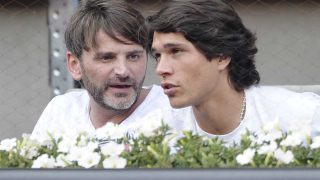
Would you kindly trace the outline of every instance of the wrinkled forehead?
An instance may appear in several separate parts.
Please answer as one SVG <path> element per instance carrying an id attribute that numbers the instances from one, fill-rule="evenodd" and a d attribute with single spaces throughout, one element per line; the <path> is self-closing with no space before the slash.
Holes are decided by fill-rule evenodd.
<path id="1" fill-rule="evenodd" d="M 106 37 L 113 40 L 126 45 L 140 45 L 136 43 L 129 40 L 119 33 L 114 30 L 107 30 L 101 27 L 102 28 L 97 28 L 96 30 L 88 31 L 85 36 L 86 48 L 85 48 L 86 50 L 93 49 L 98 49 L 100 44 L 99 41 Z"/>

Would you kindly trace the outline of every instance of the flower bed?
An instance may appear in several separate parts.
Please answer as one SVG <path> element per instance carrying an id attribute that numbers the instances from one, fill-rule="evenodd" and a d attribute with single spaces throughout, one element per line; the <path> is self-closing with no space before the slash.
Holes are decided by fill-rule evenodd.
<path id="1" fill-rule="evenodd" d="M 27 135 L 23 135 L 19 140 L 15 138 L 2 140 L 0 146 L 0 167 L 5 168 L 119 168 L 224 168 L 253 167 L 268 168 L 291 167 L 320 167 L 320 136 L 311 138 L 309 133 L 302 128 L 284 133 L 279 130 L 275 124 L 271 126 L 263 128 L 264 133 L 257 136 L 253 133 L 249 132 L 243 135 L 241 140 L 238 144 L 228 145 L 216 138 L 210 138 L 202 137 L 189 131 L 178 132 L 170 130 L 168 126 L 161 123 L 159 119 L 150 117 L 150 123 L 141 125 L 134 128 L 135 134 L 129 134 L 124 132 L 116 125 L 109 123 L 102 128 L 98 129 L 96 134 L 93 135 L 79 130 L 75 131 L 62 131 L 58 133 L 49 134 L 48 139 L 34 139 Z"/>

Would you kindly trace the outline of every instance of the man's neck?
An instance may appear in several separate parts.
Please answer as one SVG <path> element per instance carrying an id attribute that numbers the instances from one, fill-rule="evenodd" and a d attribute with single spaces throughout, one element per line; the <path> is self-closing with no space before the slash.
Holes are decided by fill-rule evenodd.
<path id="1" fill-rule="evenodd" d="M 148 94 L 150 90 L 148 89 L 142 89 L 137 101 L 128 109 L 124 110 L 113 110 L 105 108 L 101 106 L 94 101 L 92 97 L 90 97 L 90 109 L 89 113 L 90 119 L 93 125 L 96 129 L 101 127 L 105 125 L 107 122 L 111 122 L 116 124 L 120 124 L 121 123 L 133 113 L 136 109 L 144 100 Z"/>
<path id="2" fill-rule="evenodd" d="M 236 128 L 237 128 L 241 121 L 240 115 L 242 111 L 244 96 L 244 92 L 238 92 L 231 87 L 223 89 L 217 91 L 212 94 L 204 101 L 201 104 L 193 106 L 193 111 L 197 120 L 197 122 L 201 129 L 211 134 L 221 135 L 226 134 L 232 132 Z"/>

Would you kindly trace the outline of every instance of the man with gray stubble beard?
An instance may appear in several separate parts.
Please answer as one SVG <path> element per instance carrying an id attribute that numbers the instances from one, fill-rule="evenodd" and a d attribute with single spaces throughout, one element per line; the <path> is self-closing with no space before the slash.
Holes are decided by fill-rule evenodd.
<path id="1" fill-rule="evenodd" d="M 160 87 L 155 85 L 151 87 L 142 87 L 145 76 L 147 64 L 147 31 L 144 17 L 136 10 L 129 6 L 124 2 L 116 0 L 112 1 L 100 0 L 88 0 L 81 5 L 74 14 L 67 26 L 65 34 L 65 40 L 68 51 L 66 56 L 68 69 L 74 80 L 79 81 L 84 89 L 79 91 L 72 91 L 65 94 L 57 96 L 51 100 L 43 112 L 32 133 L 32 137 L 39 138 L 47 138 L 48 132 L 55 133 L 64 126 L 70 129 L 80 128 L 85 130 L 90 133 L 110 122 L 117 124 L 124 129 L 128 131 L 135 125 L 142 122 L 141 117 L 158 108 L 171 108 L 170 103 Z"/>

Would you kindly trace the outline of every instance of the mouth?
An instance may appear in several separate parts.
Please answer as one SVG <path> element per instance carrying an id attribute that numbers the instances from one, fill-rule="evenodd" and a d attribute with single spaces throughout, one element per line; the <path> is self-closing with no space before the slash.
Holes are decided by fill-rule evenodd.
<path id="1" fill-rule="evenodd" d="M 108 87 L 108 89 L 112 92 L 116 94 L 127 94 L 131 92 L 133 87 L 133 85 L 131 84 L 109 84 Z"/>
<path id="2" fill-rule="evenodd" d="M 177 91 L 178 86 L 172 83 L 161 83 L 162 88 L 164 89 L 164 93 L 168 96 L 170 97 L 174 96 L 174 95 Z"/>
<path id="3" fill-rule="evenodd" d="M 132 87 L 132 85 L 122 84 L 112 84 L 114 85 L 109 85 L 109 87 L 113 88 L 124 89 Z"/>

